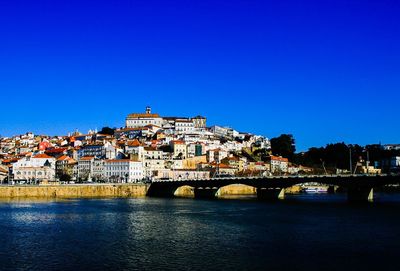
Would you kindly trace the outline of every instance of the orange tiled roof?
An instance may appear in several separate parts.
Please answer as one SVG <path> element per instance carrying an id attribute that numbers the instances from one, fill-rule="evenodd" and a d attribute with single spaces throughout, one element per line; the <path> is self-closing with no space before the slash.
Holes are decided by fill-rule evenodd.
<path id="1" fill-rule="evenodd" d="M 130 114 L 129 113 L 128 118 L 158 118 L 160 117 L 159 114 L 155 114 L 139 113 L 132 113 L 134 114 Z"/>
<path id="2" fill-rule="evenodd" d="M 286 158 L 276 156 L 272 156 L 271 154 L 270 158 L 271 160 L 284 162 L 288 162 L 288 159 Z"/>
<path id="3" fill-rule="evenodd" d="M 185 142 L 181 140 L 175 140 L 170 142 L 174 143 L 172 144 L 185 144 Z"/>
<path id="4" fill-rule="evenodd" d="M 71 159 L 73 159 L 68 156 L 64 155 L 60 157 L 56 160 L 58 161 L 62 161 Z"/>
<path id="5" fill-rule="evenodd" d="M 86 157 L 81 157 L 80 160 L 83 161 L 89 161 L 95 158 L 91 156 L 84 156 Z"/>
<path id="6" fill-rule="evenodd" d="M 127 145 L 131 147 L 137 147 L 141 146 L 141 142 L 140 144 L 139 140 L 135 139 L 132 141 L 128 141 Z"/>

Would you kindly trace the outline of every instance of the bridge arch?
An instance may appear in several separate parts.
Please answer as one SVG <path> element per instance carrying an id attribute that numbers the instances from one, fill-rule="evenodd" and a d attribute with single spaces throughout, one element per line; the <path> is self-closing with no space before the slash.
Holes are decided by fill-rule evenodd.
<path id="1" fill-rule="evenodd" d="M 231 196 L 238 195 L 256 195 L 257 193 L 257 187 L 251 185 L 238 183 L 228 184 L 230 185 L 221 186 L 217 192 L 217 196 L 228 196 L 233 195 Z"/>
<path id="2" fill-rule="evenodd" d="M 195 194 L 194 193 L 195 188 L 192 186 L 186 185 L 181 186 L 177 187 L 173 194 L 174 197 L 190 198 L 194 198 Z"/>

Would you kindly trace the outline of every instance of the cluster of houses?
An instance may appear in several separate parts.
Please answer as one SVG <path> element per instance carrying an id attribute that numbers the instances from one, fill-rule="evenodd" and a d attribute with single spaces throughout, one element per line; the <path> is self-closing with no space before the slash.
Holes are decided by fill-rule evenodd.
<path id="1" fill-rule="evenodd" d="M 295 174 L 299 169 L 291 165 L 286 158 L 271 156 L 265 161 L 254 159 L 250 154 L 256 149 L 270 149 L 270 143 L 267 138 L 237 131 L 231 128 L 217 126 L 207 127 L 206 117 L 198 116 L 192 118 L 182 117 L 162 117 L 151 112 L 151 108 L 147 107 L 145 113 L 138 113 L 127 115 L 125 127 L 115 130 L 113 134 L 103 134 L 96 131 L 89 131 L 86 135 L 77 132 L 64 136 L 45 136 L 29 133 L 18 136 L 0 138 L 0 180 L 15 183 L 42 184 L 56 182 L 105 182 L 126 183 L 141 182 L 153 179 L 205 179 L 217 176 L 238 176 L 284 174 Z"/>

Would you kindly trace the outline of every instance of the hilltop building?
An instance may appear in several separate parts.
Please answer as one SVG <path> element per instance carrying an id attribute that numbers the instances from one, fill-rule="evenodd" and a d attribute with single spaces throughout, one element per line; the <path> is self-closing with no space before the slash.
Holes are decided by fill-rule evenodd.
<path id="1" fill-rule="evenodd" d="M 161 127 L 163 123 L 163 119 L 157 114 L 152 114 L 151 109 L 151 107 L 146 107 L 146 112 L 144 113 L 137 113 L 129 114 L 126 119 L 126 128 L 138 128 L 143 127 L 149 125 L 155 125 Z"/>
<path id="2" fill-rule="evenodd" d="M 206 128 L 207 120 L 204 116 L 197 116 L 192 118 L 182 117 L 162 117 L 158 114 L 153 114 L 150 107 L 146 107 L 145 113 L 133 113 L 128 115 L 126 119 L 126 129 L 138 129 L 143 127 L 147 127 L 154 126 L 168 130 L 172 130 L 178 133 L 186 133 L 191 132 L 195 129 L 202 129 Z"/>

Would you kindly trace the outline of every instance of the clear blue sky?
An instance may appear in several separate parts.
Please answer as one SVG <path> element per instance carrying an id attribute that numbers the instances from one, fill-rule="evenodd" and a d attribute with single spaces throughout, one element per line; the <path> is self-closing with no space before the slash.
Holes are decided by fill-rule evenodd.
<path id="1" fill-rule="evenodd" d="M 162 115 L 206 115 L 210 124 L 228 125 L 237 129 L 271 137 L 284 133 L 294 133 L 299 150 L 331 142 L 344 141 L 348 143 L 400 143 L 400 2 L 396 0 L 322 1 L 250 1 L 153 1 L 149 0 L 135 1 L 31 1 L 5 0 L 0 2 L 0 94 L 1 102 L 0 135 L 11 135 L 32 131 L 36 133 L 64 134 L 77 128 L 85 132 L 90 128 L 106 126 L 123 127 L 126 114 L 143 110 L 147 104 Z"/>

